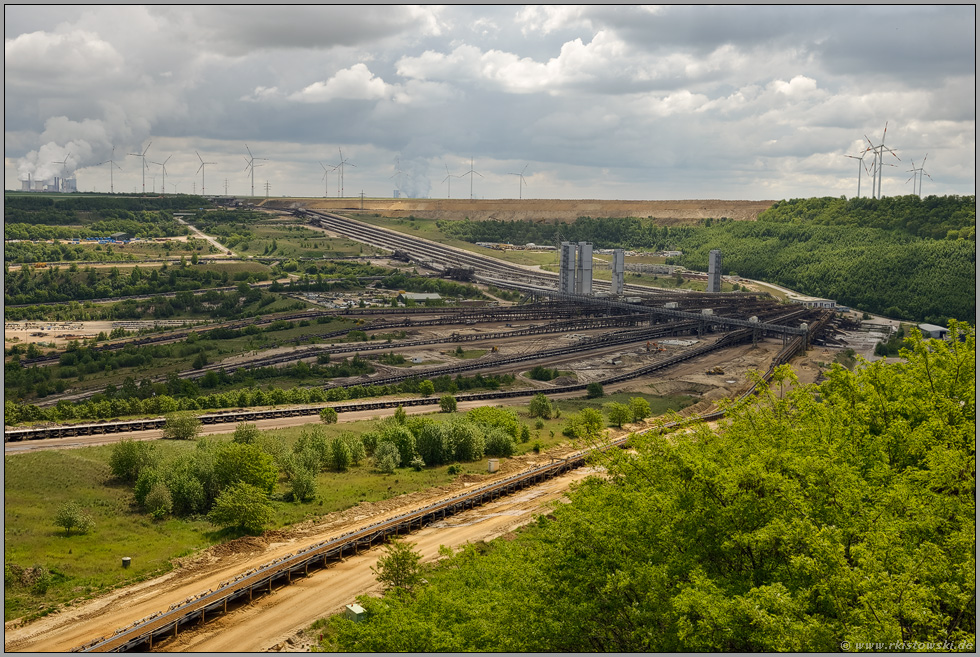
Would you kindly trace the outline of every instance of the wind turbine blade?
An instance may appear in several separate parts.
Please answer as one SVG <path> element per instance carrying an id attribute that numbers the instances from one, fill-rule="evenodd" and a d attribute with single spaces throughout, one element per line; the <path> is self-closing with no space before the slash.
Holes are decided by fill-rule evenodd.
<path id="1" fill-rule="evenodd" d="M 922 163 L 922 167 L 924 167 L 924 164 L 928 156 L 928 154 L 926 154 L 926 155 L 923 159 Z"/>
<path id="2" fill-rule="evenodd" d="M 203 164 L 203 158 L 201 158 L 201 157 L 197 151 L 195 151 L 195 153 L 199 158 L 199 159 Z"/>

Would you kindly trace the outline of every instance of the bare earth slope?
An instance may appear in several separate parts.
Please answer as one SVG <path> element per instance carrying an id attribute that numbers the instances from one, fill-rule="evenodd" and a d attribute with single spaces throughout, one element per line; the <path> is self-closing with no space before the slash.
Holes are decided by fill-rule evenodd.
<path id="1" fill-rule="evenodd" d="M 390 199 L 356 198 L 290 199 L 266 199 L 260 204 L 267 208 L 293 209 L 301 207 L 335 211 L 363 211 L 393 217 L 413 216 L 432 219 L 515 220 L 551 221 L 571 222 L 581 216 L 600 217 L 650 217 L 661 220 L 665 224 L 689 224 L 705 218 L 728 218 L 738 220 L 755 220 L 760 212 L 772 206 L 775 201 L 688 200 L 658 201 L 513 199 Z"/>

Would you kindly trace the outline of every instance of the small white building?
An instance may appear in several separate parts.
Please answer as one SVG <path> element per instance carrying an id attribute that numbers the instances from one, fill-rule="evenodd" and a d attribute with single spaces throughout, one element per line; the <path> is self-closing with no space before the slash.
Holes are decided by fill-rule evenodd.
<path id="1" fill-rule="evenodd" d="M 945 339 L 948 334 L 948 328 L 930 324 L 923 323 L 918 325 L 918 327 L 923 337 L 930 338 Z"/>
<path id="2" fill-rule="evenodd" d="M 442 297 L 437 293 L 413 293 L 403 292 L 398 295 L 398 299 L 403 302 L 409 300 L 417 302 L 424 302 L 430 300 L 441 300 Z"/>
<path id="3" fill-rule="evenodd" d="M 791 302 L 814 308 L 820 308 L 835 309 L 837 304 L 835 300 L 830 299 L 813 297 L 800 295 L 788 294 L 787 299 Z"/>

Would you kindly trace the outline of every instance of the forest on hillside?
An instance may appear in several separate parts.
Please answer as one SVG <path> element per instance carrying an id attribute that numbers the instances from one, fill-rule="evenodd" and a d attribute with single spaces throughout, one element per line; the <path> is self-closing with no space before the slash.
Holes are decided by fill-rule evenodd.
<path id="1" fill-rule="evenodd" d="M 708 250 L 721 249 L 724 271 L 785 286 L 809 295 L 833 298 L 843 305 L 896 318 L 944 324 L 951 318 L 971 320 L 976 316 L 976 293 L 975 196 L 925 197 L 907 196 L 881 199 L 798 199 L 777 203 L 754 222 L 706 219 L 697 227 L 658 226 L 656 219 L 583 217 L 570 224 L 541 222 L 473 221 L 440 221 L 439 228 L 449 236 L 466 241 L 552 244 L 560 240 L 592 242 L 597 248 L 621 248 L 646 250 L 679 250 L 684 253 L 673 262 L 694 270 L 707 270 Z"/>
<path id="2" fill-rule="evenodd" d="M 730 426 L 716 430 L 702 424 L 686 435 L 633 435 L 629 450 L 616 449 L 597 459 L 605 474 L 588 478 L 533 526 L 489 544 L 468 545 L 455 555 L 447 548 L 438 564 L 427 567 L 412 559 L 411 544 L 395 543 L 376 571 L 387 590 L 383 598 L 360 596 L 368 618 L 356 623 L 339 616 L 317 624 L 323 650 L 439 652 L 820 652 L 877 651 L 891 643 L 928 651 L 974 651 L 976 627 L 975 327 L 952 325 L 963 341 L 925 341 L 915 331 L 902 363 L 873 362 L 852 372 L 836 364 L 822 385 L 797 386 L 789 366 L 779 368 L 773 389 L 732 410 Z"/>

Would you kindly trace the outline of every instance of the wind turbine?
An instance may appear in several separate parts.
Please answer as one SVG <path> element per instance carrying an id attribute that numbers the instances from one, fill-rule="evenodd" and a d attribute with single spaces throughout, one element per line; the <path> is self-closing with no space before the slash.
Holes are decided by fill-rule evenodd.
<path id="1" fill-rule="evenodd" d="M 216 164 L 216 162 L 205 162 L 201 157 L 197 151 L 195 152 L 201 162 L 201 164 L 198 170 L 202 175 L 202 190 L 201 195 L 203 196 L 205 195 L 204 174 L 204 168 L 206 164 Z"/>
<path id="2" fill-rule="evenodd" d="M 858 172 L 859 170 L 858 184 L 857 197 L 860 198 L 861 178 L 861 171 L 863 167 L 864 169 L 863 160 L 869 149 L 864 150 L 860 157 L 856 156 L 852 156 L 846 155 L 845 157 L 858 160 Z"/>
<path id="3" fill-rule="evenodd" d="M 514 175 L 519 176 L 520 180 L 519 187 L 519 199 L 523 198 L 522 197 L 522 192 L 523 186 L 526 186 L 526 182 L 523 175 L 529 165 L 527 163 L 520 173 L 511 173 L 508 175 Z"/>
<path id="4" fill-rule="evenodd" d="M 246 143 L 246 149 L 249 154 L 249 158 L 245 158 L 246 164 L 245 171 L 248 172 L 251 168 L 251 196 L 254 197 L 254 170 L 256 166 L 263 166 L 261 165 L 256 165 L 253 163 L 257 160 L 267 160 L 267 158 L 255 158 L 251 153 Z"/>
<path id="5" fill-rule="evenodd" d="M 480 173 L 475 171 L 473 168 L 473 159 L 471 156 L 471 169 L 460 176 L 460 177 L 464 176 L 469 175 L 471 179 L 471 183 L 470 198 L 472 201 L 473 197 L 473 174 L 480 175 L 481 179 L 483 177 Z"/>
<path id="6" fill-rule="evenodd" d="M 910 179 L 906 181 L 906 185 L 909 181 L 913 181 L 913 194 L 916 194 L 916 186 L 915 181 L 918 176 L 918 194 L 921 198 L 922 173 L 924 174 L 932 180 L 928 173 L 924 169 L 924 163 L 928 156 L 927 154 L 923 159 L 921 166 L 917 168 L 914 163 L 914 160 L 911 160 L 912 166 L 911 172 L 914 174 Z"/>
<path id="7" fill-rule="evenodd" d="M 338 193 L 338 197 L 342 197 L 344 188 L 344 166 L 354 166 L 356 169 L 356 165 L 348 162 L 344 157 L 342 153 L 342 149 L 338 148 L 340 155 L 340 161 L 336 168 L 339 168 L 340 172 L 340 188 Z"/>
<path id="8" fill-rule="evenodd" d="M 401 191 L 401 176 L 403 172 L 400 168 L 400 161 L 398 157 L 396 157 L 396 173 L 388 178 L 397 178 L 396 183 L 399 194 Z"/>
<path id="9" fill-rule="evenodd" d="M 64 185 L 63 181 L 65 177 L 65 173 L 67 172 L 67 162 L 71 155 L 70 151 L 63 161 L 53 161 L 52 163 L 62 164 L 63 167 L 62 172 L 62 181 L 59 185 L 58 191 L 63 191 L 61 189 Z"/>
<path id="10" fill-rule="evenodd" d="M 869 144 L 868 150 L 875 152 L 878 163 L 877 172 L 877 195 L 873 194 L 873 198 L 881 198 L 881 185 L 882 169 L 885 164 L 883 161 L 883 155 L 885 151 L 889 152 L 897 159 L 901 161 L 895 152 L 885 146 L 885 138 L 887 131 L 887 120 L 886 122 L 880 145 L 875 146 L 865 134 L 865 138 Z"/>
<path id="11" fill-rule="evenodd" d="M 145 195 L 145 171 L 147 167 L 145 155 L 149 148 L 152 143 L 153 142 L 149 142 L 146 147 L 142 153 L 131 153 L 128 155 L 134 156 L 141 157 L 143 165 L 142 176 L 142 191 Z"/>
<path id="12" fill-rule="evenodd" d="M 447 165 L 445 165 L 446 171 L 447 171 L 447 175 L 442 182 L 447 182 L 447 198 L 451 198 L 451 177 L 462 177 L 450 173 Z"/>
<path id="13" fill-rule="evenodd" d="M 324 172 L 322 179 L 325 185 L 325 189 L 324 196 L 326 199 L 328 196 L 328 174 L 336 169 L 338 167 L 333 167 L 328 170 L 326 166 L 322 162 L 318 162 L 323 170 Z"/>
<path id="14" fill-rule="evenodd" d="M 155 164 L 161 166 L 162 170 L 162 193 L 165 194 L 166 180 L 166 163 L 171 159 L 172 155 L 167 157 L 163 163 L 152 162 L 150 163 Z"/>
<path id="15" fill-rule="evenodd" d="M 114 193 L 113 171 L 113 167 L 122 169 L 113 161 L 114 153 L 114 146 L 111 152 L 110 160 L 100 162 L 97 166 L 108 163 L 110 170 L 110 193 Z"/>

